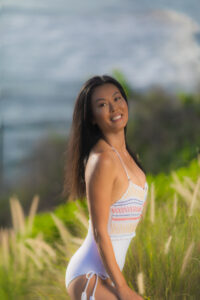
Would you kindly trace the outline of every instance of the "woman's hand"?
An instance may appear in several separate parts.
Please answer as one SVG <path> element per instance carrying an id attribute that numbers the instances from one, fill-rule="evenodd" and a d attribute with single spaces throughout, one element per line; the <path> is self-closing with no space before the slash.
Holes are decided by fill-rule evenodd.
<path id="1" fill-rule="evenodd" d="M 127 285 L 124 286 L 117 289 L 117 291 L 118 295 L 120 300 L 143 300 L 143 298 L 135 292 Z"/>

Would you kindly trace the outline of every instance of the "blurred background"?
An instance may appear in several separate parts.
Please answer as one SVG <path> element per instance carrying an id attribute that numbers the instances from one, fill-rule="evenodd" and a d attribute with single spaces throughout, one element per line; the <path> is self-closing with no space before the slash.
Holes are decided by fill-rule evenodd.
<path id="1" fill-rule="evenodd" d="M 188 165 L 192 159 L 196 158 L 200 150 L 200 6 L 199 0 L 171 0 L 167 1 L 157 0 L 122 0 L 83 1 L 57 0 L 8 0 L 1 2 L 0 13 L 1 32 L 0 53 L 0 222 L 0 226 L 10 225 L 9 197 L 17 194 L 26 212 L 35 193 L 40 195 L 39 211 L 53 210 L 57 205 L 67 202 L 61 195 L 63 183 L 64 167 L 64 154 L 75 100 L 81 86 L 90 76 L 108 74 L 117 78 L 124 86 L 128 94 L 130 104 L 128 134 L 128 140 L 131 147 L 138 155 L 148 174 L 168 173 L 172 170 Z"/>
<path id="2" fill-rule="evenodd" d="M 89 212 L 86 199 L 74 201 L 62 196 L 64 177 L 65 153 L 75 100 L 83 83 L 91 76 L 109 74 L 119 80 L 126 90 L 129 101 L 129 117 L 127 135 L 129 146 L 137 155 L 146 172 L 149 189 L 146 207 L 143 212 L 140 224 L 137 228 L 137 234 L 129 247 L 123 271 L 127 284 L 146 299 L 157 300 L 200 299 L 200 270 L 199 266 L 200 256 L 200 79 L 200 0 L 100 0 L 0 0 L 0 300 L 69 299 L 65 285 L 65 273 L 68 261 L 82 243 L 87 233 Z"/>

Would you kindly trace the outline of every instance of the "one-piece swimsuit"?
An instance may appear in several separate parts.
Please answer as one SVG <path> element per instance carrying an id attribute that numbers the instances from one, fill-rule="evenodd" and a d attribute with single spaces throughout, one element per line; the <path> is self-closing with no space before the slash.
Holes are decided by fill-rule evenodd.
<path id="1" fill-rule="evenodd" d="M 128 187 L 121 197 L 110 206 L 109 216 L 107 226 L 108 233 L 110 237 L 116 260 L 121 271 L 124 267 L 126 255 L 129 246 L 132 239 L 135 235 L 136 228 L 141 218 L 145 201 L 146 201 L 148 189 L 148 184 L 146 180 L 145 183 L 144 188 L 136 184 L 131 180 L 121 157 L 117 150 L 112 146 L 111 146 L 118 156 L 126 173 L 128 180 Z M 81 300 L 87 300 L 86 293 L 90 278 L 95 274 L 96 276 L 96 280 L 92 295 L 89 300 L 95 300 L 95 292 L 98 280 L 98 276 L 103 279 L 110 278 L 110 277 L 105 268 L 97 247 L 92 228 L 91 220 L 89 217 L 89 226 L 87 235 L 83 243 L 71 258 L 67 266 L 65 279 L 66 287 L 68 287 L 71 281 L 78 276 L 85 274 L 88 280 L 84 291 L 83 291 Z"/>

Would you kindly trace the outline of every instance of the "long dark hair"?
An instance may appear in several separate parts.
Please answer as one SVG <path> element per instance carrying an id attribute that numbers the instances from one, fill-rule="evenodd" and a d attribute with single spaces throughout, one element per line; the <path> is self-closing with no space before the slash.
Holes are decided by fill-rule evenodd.
<path id="1" fill-rule="evenodd" d="M 72 123 L 70 133 L 68 140 L 66 153 L 64 189 L 63 190 L 63 195 L 68 197 L 73 200 L 77 198 L 82 199 L 84 198 L 86 193 L 85 176 L 85 166 L 92 148 L 97 142 L 101 137 L 103 140 L 103 136 L 97 124 L 92 124 L 92 118 L 91 97 L 94 90 L 97 86 L 103 85 L 107 83 L 110 83 L 116 86 L 127 103 L 128 106 L 127 96 L 123 88 L 119 82 L 112 77 L 107 75 L 101 76 L 95 76 L 87 80 L 81 89 L 76 99 L 73 115 Z M 126 136 L 126 132 L 127 128 L 124 128 L 125 134 L 125 139 L 126 147 L 128 151 L 140 168 L 145 172 L 135 153 L 131 151 L 131 150 L 127 144 Z"/>

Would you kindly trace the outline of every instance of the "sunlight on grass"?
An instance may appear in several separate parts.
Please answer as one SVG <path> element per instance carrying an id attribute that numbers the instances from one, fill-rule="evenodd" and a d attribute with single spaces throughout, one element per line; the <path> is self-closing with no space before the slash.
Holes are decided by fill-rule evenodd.
<path id="1" fill-rule="evenodd" d="M 195 181 L 185 175 L 182 179 L 176 172 L 172 172 L 172 178 L 171 187 L 173 187 L 174 194 L 164 201 L 158 200 L 156 185 L 156 181 L 149 184 L 149 193 L 147 199 L 147 204 L 143 212 L 143 217 L 136 231 L 136 236 L 129 247 L 123 272 L 129 286 L 142 295 L 144 299 L 162 300 L 167 299 L 173 300 L 180 299 L 197 299 L 200 294 L 200 193 L 200 176 Z M 0 228 L 0 299 L 69 299 L 65 285 L 65 272 L 69 259 L 84 240 L 81 236 L 73 235 L 71 229 L 66 226 L 65 222 L 58 217 L 55 212 L 50 212 L 49 215 L 55 227 L 55 232 L 59 236 L 51 242 L 47 241 L 43 232 L 45 224 L 41 226 L 40 231 L 33 237 L 34 221 L 40 197 L 36 195 L 32 201 L 28 216 L 25 217 L 22 207 L 16 196 L 10 197 L 10 206 L 12 221 L 12 228 Z M 74 215 L 74 227 L 81 225 L 87 232 L 88 226 L 88 216 L 77 201 Z"/>
<path id="2" fill-rule="evenodd" d="M 156 190 L 152 182 L 148 196 L 145 216 L 140 223 L 136 231 L 137 233 L 129 248 L 125 266 L 123 272 L 130 286 L 141 294 L 146 299 L 171 299 L 199 299 L 200 291 L 200 287 L 199 283 L 200 277 L 200 203 L 200 177 L 195 181 L 190 180 L 192 179 L 185 177 L 181 181 L 173 171 L 173 177 L 174 181 L 170 184 L 174 187 L 174 197 L 165 202 L 157 201 Z M 143 276 L 141 281 L 143 284 L 139 283 L 139 276 Z"/>

